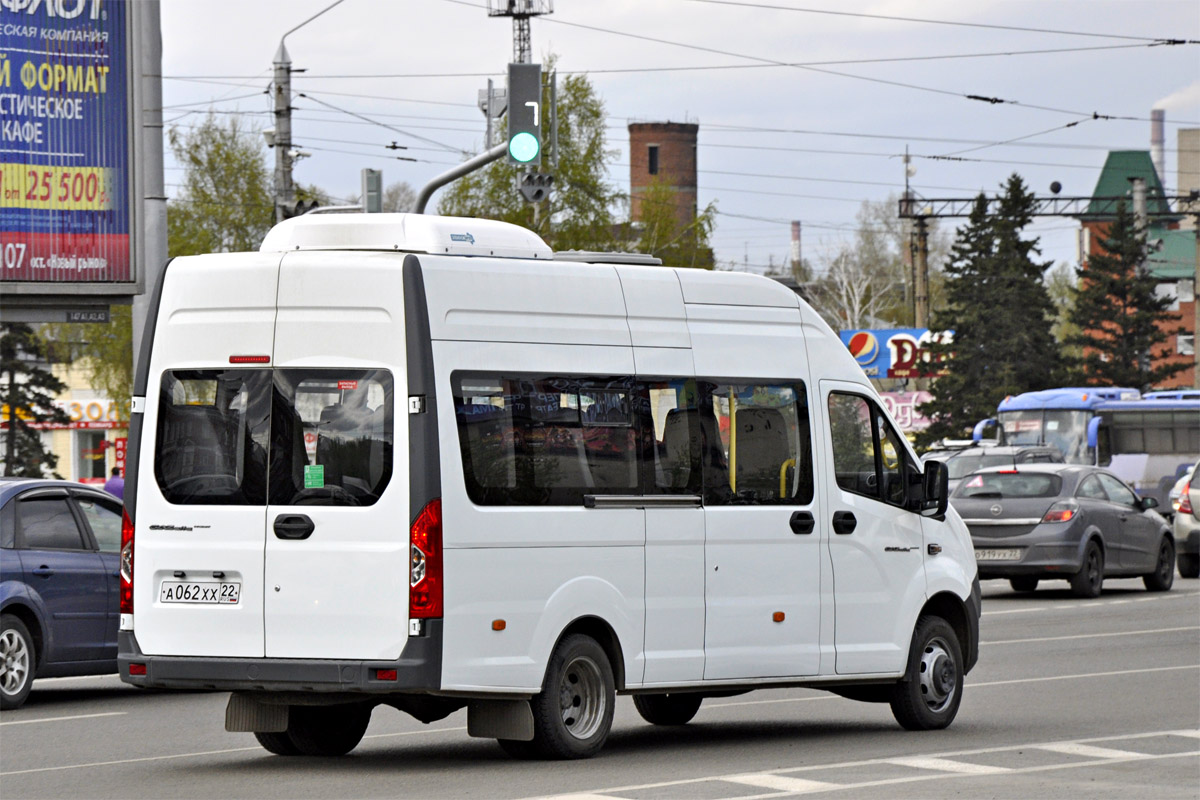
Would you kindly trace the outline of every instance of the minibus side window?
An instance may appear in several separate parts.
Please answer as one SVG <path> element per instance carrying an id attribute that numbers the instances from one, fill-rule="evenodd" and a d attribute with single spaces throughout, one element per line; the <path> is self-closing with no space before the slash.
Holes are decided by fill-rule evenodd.
<path id="1" fill-rule="evenodd" d="M 467 495 L 478 505 L 582 505 L 584 494 L 633 494 L 638 491 L 636 403 L 633 380 L 628 377 L 545 376 L 456 373 L 451 377 Z"/>
<path id="2" fill-rule="evenodd" d="M 643 492 L 648 495 L 677 494 L 698 496 L 702 490 L 700 462 L 702 441 L 699 396 L 699 389 L 694 379 L 644 380 L 638 383 L 637 406 L 639 410 L 640 452 L 643 477 Z"/>
<path id="3" fill-rule="evenodd" d="M 172 504 L 264 505 L 266 500 L 268 439 L 270 406 L 270 372 L 266 370 L 231 370 L 193 370 L 165 372 L 161 381 L 155 454 L 155 477 L 165 499 Z"/>
<path id="4" fill-rule="evenodd" d="M 272 445 L 270 463 L 270 502 L 274 505 L 312 505 L 369 506 L 375 503 L 391 479 L 393 458 L 394 399 L 392 375 L 386 370 L 338 369 L 280 369 L 275 372 L 272 396 Z"/>
<path id="5" fill-rule="evenodd" d="M 908 486 L 919 484 L 919 471 L 909 459 L 900 436 L 890 424 L 878 406 L 862 396 L 835 392 L 829 395 L 829 414 L 836 480 L 840 488 L 902 507 L 906 505 L 909 493 Z"/>
<path id="6" fill-rule="evenodd" d="M 800 382 L 785 384 L 763 383 L 724 383 L 702 382 L 700 419 L 704 478 L 704 501 L 705 505 L 760 504 L 804 505 L 812 501 L 814 493 L 810 422 L 804 385 Z"/>

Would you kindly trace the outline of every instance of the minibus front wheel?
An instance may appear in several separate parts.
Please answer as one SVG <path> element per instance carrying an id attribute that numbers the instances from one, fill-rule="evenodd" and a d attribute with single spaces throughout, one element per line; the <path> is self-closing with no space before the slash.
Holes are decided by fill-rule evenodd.
<path id="1" fill-rule="evenodd" d="M 593 756 L 601 749 L 610 731 L 615 708 L 615 685 L 612 667 L 604 650 L 593 638 L 580 634 L 571 634 L 561 640 L 550 658 L 542 691 L 529 701 L 534 723 L 533 741 L 499 740 L 501 747 L 511 755 L 522 758 L 574 759 Z"/>
<path id="2" fill-rule="evenodd" d="M 907 730 L 929 730 L 947 728 L 955 717 L 962 698 L 964 674 L 961 646 L 953 627 L 939 616 L 926 615 L 919 618 L 913 636 L 905 679 L 894 685 L 890 706 L 897 721 Z"/>

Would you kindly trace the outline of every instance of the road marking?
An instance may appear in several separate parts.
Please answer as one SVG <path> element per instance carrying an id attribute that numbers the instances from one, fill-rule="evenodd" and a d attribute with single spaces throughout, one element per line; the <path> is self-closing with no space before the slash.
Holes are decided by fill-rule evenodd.
<path id="1" fill-rule="evenodd" d="M 1008 685 L 1049 681 L 1080 679 L 1172 671 L 1200 669 L 1200 664 L 1181 666 L 1137 669 L 1066 675 L 1016 679 L 965 684 L 973 688 Z"/>
<path id="2" fill-rule="evenodd" d="M 729 782 L 790 793 L 805 793 L 819 791 L 825 791 L 839 788 L 838 784 L 787 777 L 782 775 L 767 773 L 759 773 L 731 776 L 724 776 L 718 779 L 723 782 Z"/>
<path id="3" fill-rule="evenodd" d="M 1108 759 L 1122 759 L 1127 760 L 1132 759 L 1145 758 L 1148 754 L 1130 751 L 1112 749 L 1076 743 L 1060 743 L 1040 746 L 1038 749 L 1070 755 L 1075 755 L 1087 758 L 1103 760 Z"/>
<path id="4" fill-rule="evenodd" d="M 15 725 L 19 725 L 82 719 L 124 715 L 129 712 L 107 712 L 101 713 L 44 718 L 25 720 L 20 720 L 5 722 L 0 722 L 0 727 Z"/>
<path id="5" fill-rule="evenodd" d="M 980 764 L 976 764 L 936 757 L 903 757 L 886 759 L 886 763 L 895 764 L 908 767 L 960 774 L 969 774 L 978 775 L 1004 773 L 1013 771 L 1009 768 Z"/>
<path id="6" fill-rule="evenodd" d="M 991 641 L 981 641 L 979 645 L 1003 645 L 1021 643 L 1028 643 L 1082 639 L 1116 637 L 1189 631 L 1200 630 L 1200 626 L 1184 626 L 1180 627 L 1119 632 L 1114 632 L 1031 638 Z"/>
<path id="7" fill-rule="evenodd" d="M 0 777 L 25 774 L 71 770 L 76 769 L 169 760 L 244 752 L 260 751 L 264 752 L 260 746 L 234 748 L 127 759 L 25 769 L 0 772 Z M 466 730 L 464 726 L 457 727 L 370 735 L 363 738 L 371 739 L 439 733 Z"/>
<path id="8" fill-rule="evenodd" d="M 827 694 L 816 697 L 790 698 L 783 698 L 771 700 L 743 701 L 724 703 L 705 703 L 702 708 L 720 708 L 742 706 L 748 706 L 788 702 L 789 703 L 819 701 L 837 699 L 837 695 Z"/>
<path id="9" fill-rule="evenodd" d="M 1200 669 L 1200 664 L 1165 667 L 1132 669 L 1128 670 L 1026 678 L 974 683 L 966 683 L 965 687 L 976 688 L 1053 681 L 1107 677 L 1156 672 Z M 791 698 L 780 698 L 768 700 L 729 702 L 730 703 L 705 703 L 701 709 L 727 708 L 731 707 L 820 701 L 837 699 L 838 695 L 828 694 L 815 697 Z M 806 687 L 824 692 L 820 685 Z"/>
<path id="10" fill-rule="evenodd" d="M 803 772 L 850 769 L 887 764 L 903 764 L 907 766 L 931 765 L 929 773 L 846 784 L 828 783 L 824 789 L 814 788 L 802 789 L 807 793 L 842 791 L 942 779 L 971 777 L 998 773 L 1018 775 L 1138 760 L 1147 761 L 1186 757 L 1200 757 L 1200 751 L 1164 754 L 1147 754 L 1129 751 L 1127 756 L 1026 767 L 1006 768 L 964 763 L 956 759 L 964 757 L 1075 745 L 1084 747 L 1093 742 L 1128 741 L 1168 736 L 1200 737 L 1200 730 L 1187 729 L 1112 735 L 1075 740 L 998 746 L 912 757 L 882 757 L 873 759 L 809 765 L 779 769 L 752 775 L 739 774 L 710 776 L 585 790 L 583 794 L 541 796 L 562 800 L 582 797 L 622 800 L 619 794 L 672 787 L 682 787 L 715 781 L 739 783 L 775 788 L 758 779 L 787 778 Z M 782 788 L 774 793 L 749 796 L 732 796 L 726 800 L 756 800 L 783 796 L 793 792 Z M 1098 747 L 1093 749 L 1109 753 L 1121 752 Z M 953 770 L 944 768 L 948 765 L 955 765 Z M 748 782 L 752 777 L 756 783 Z"/>
<path id="11" fill-rule="evenodd" d="M 1200 592 L 1194 591 L 1178 592 L 1158 593 L 1143 597 L 1118 600 L 1113 599 L 1096 601 L 1078 601 L 1051 606 L 1044 606 L 997 610 L 984 610 L 981 616 L 988 616 L 1027 613 L 1046 611 L 1072 611 L 1094 609 L 1098 607 L 1136 602 L 1147 602 L 1190 598 L 1200 596 Z M 989 599 L 985 596 L 984 600 L 985 608 Z"/>

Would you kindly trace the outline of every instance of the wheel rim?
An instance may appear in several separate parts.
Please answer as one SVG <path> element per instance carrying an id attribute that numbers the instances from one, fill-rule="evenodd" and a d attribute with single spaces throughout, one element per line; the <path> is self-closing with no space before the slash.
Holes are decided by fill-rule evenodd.
<path id="1" fill-rule="evenodd" d="M 1160 581 L 1164 583 L 1171 578 L 1171 573 L 1175 570 L 1174 555 L 1172 548 L 1168 542 L 1164 541 L 1160 548 L 1160 552 L 1158 574 Z"/>
<path id="2" fill-rule="evenodd" d="M 600 669 L 595 660 L 581 655 L 569 662 L 563 670 L 559 690 L 561 717 L 566 731 L 577 739 L 586 739 L 594 735 L 601 726 L 607 701 Z"/>
<path id="3" fill-rule="evenodd" d="M 30 654 L 25 641 L 15 630 L 9 629 L 0 634 L 0 686 L 6 694 L 15 695 L 22 690 L 28 677 Z"/>
<path id="4" fill-rule="evenodd" d="M 1100 558 L 1098 551 L 1093 548 L 1089 551 L 1088 556 L 1086 569 L 1089 586 L 1095 587 L 1099 582 L 1101 577 Z"/>
<path id="5" fill-rule="evenodd" d="M 937 713 L 944 711 L 952 702 L 956 693 L 959 673 L 956 661 L 948 644 L 940 637 L 935 637 L 927 643 L 922 654 L 920 669 L 920 689 L 923 700 L 930 711 Z"/>

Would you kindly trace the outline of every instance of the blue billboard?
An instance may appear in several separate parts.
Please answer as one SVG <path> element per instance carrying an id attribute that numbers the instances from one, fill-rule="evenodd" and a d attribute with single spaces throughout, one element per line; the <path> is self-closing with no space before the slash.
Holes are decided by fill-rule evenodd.
<path id="1" fill-rule="evenodd" d="M 0 8 L 0 281 L 65 282 L 132 282 L 130 250 L 131 210 L 127 2 L 123 0 L 2 0 Z"/>
<path id="2" fill-rule="evenodd" d="M 840 331 L 839 336 L 869 378 L 877 379 L 935 377 L 945 374 L 940 364 L 927 349 L 932 341 L 949 342 L 953 340 L 953 332 L 932 333 L 929 329 L 899 328 L 895 329 L 864 329 Z"/>

